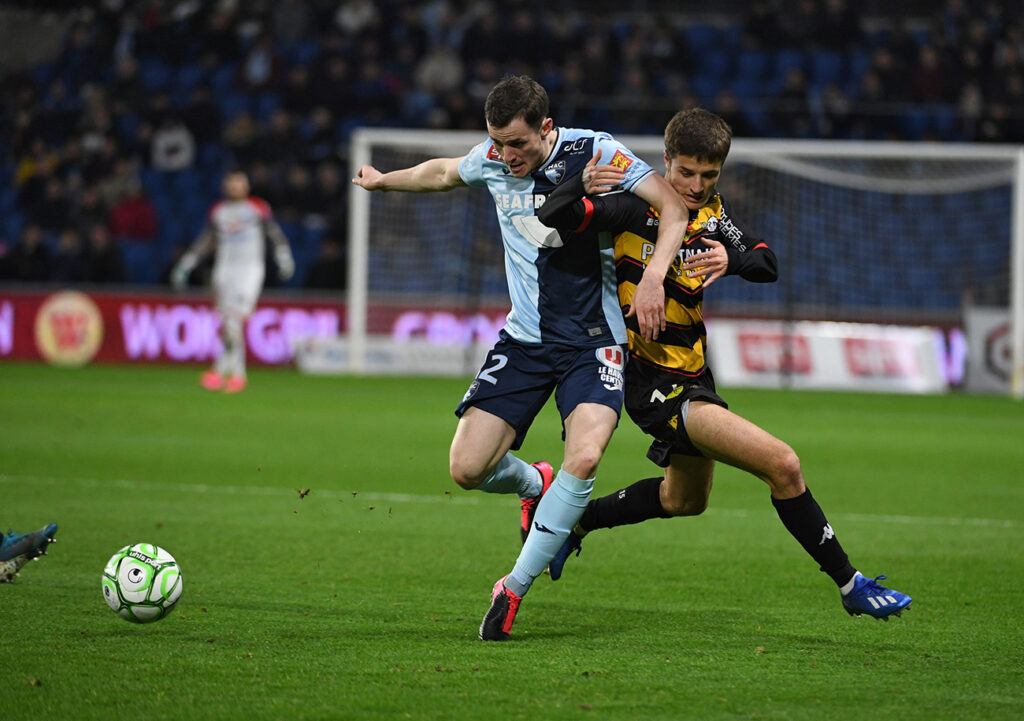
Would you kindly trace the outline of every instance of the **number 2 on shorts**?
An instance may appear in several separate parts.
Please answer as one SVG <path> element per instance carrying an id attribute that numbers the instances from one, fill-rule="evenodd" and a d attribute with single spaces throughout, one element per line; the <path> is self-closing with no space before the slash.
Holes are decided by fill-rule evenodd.
<path id="1" fill-rule="evenodd" d="M 502 369 L 507 364 L 508 360 L 507 356 L 501 354 L 497 354 L 492 357 L 493 364 L 489 367 L 482 369 L 478 376 L 479 380 L 487 381 L 493 385 L 497 385 L 497 378 L 492 374 Z"/>

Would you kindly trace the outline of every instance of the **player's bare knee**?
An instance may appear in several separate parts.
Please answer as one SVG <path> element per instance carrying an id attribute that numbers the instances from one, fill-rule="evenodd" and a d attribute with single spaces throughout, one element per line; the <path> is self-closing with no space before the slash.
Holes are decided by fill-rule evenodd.
<path id="1" fill-rule="evenodd" d="M 477 486 L 482 482 L 483 478 L 479 470 L 463 462 L 453 458 L 450 461 L 450 474 L 453 481 L 461 488 L 467 490 L 471 490 Z"/>
<path id="2" fill-rule="evenodd" d="M 602 455 L 601 450 L 595 447 L 595 448 L 580 450 L 565 458 L 563 465 L 564 470 L 577 478 L 586 479 L 594 477 Z"/>
<path id="3" fill-rule="evenodd" d="M 803 478 L 801 466 L 799 458 L 792 448 L 786 445 L 784 450 L 778 454 L 773 463 L 769 482 L 773 489 L 773 494 L 777 497 L 794 497 L 803 493 L 806 488 Z"/>

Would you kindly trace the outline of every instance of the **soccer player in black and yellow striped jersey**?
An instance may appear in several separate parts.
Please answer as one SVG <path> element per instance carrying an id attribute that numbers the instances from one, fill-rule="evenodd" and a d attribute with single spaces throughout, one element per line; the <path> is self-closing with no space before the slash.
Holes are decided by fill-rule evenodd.
<path id="1" fill-rule="evenodd" d="M 659 220 L 658 213 L 630 193 L 608 192 L 618 183 L 619 173 L 614 165 L 599 165 L 597 156 L 578 175 L 565 179 L 537 212 L 541 221 L 557 230 L 566 245 L 596 235 L 603 248 L 613 245 L 620 306 L 626 317 L 630 355 L 626 369 L 626 410 L 635 423 L 654 439 L 646 456 L 665 470 L 662 476 L 644 479 L 607 496 L 591 500 L 569 538 L 549 566 L 552 579 L 559 578 L 568 556 L 580 550 L 582 537 L 593 530 L 641 522 L 648 519 L 701 514 L 707 508 L 716 460 L 749 472 L 769 484 L 773 504 L 785 527 L 839 587 L 844 607 L 850 614 L 866 613 L 879 619 L 898 614 L 912 602 L 909 596 L 881 586 L 876 579 L 863 576 L 851 564 L 826 517 L 805 484 L 798 456 L 789 445 L 731 411 L 717 393 L 711 371 L 705 363 L 707 336 L 703 316 L 703 291 L 724 275 L 737 275 L 751 282 L 774 282 L 777 278 L 777 258 L 764 241 L 748 234 L 732 216 L 716 187 L 731 145 L 731 130 L 722 118 L 700 108 L 677 113 L 665 129 L 665 176 L 689 210 L 689 222 L 679 254 L 664 276 L 665 320 L 658 334 L 642 333 L 632 310 L 633 293 L 654 255 Z"/>

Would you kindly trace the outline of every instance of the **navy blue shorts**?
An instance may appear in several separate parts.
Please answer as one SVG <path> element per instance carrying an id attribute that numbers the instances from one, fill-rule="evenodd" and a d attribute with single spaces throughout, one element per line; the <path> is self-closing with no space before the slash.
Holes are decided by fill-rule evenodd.
<path id="1" fill-rule="evenodd" d="M 455 411 L 456 416 L 461 417 L 469 407 L 477 407 L 503 419 L 515 429 L 516 435 L 512 450 L 519 449 L 533 420 L 547 401 L 553 391 L 563 423 L 568 415 L 581 403 L 597 403 L 606 405 L 620 415 L 624 396 L 624 369 L 627 353 L 624 346 L 615 345 L 598 348 L 588 348 L 551 344 L 525 344 L 512 339 L 502 330 L 499 341 L 489 353 L 480 370 Z"/>

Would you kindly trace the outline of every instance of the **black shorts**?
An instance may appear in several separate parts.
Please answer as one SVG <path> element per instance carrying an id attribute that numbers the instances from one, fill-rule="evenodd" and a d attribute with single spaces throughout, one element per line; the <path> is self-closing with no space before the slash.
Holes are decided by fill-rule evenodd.
<path id="1" fill-rule="evenodd" d="M 470 406 L 475 406 L 505 420 L 515 429 L 516 436 L 511 450 L 519 449 L 533 420 L 553 392 L 563 423 L 568 415 L 581 403 L 596 403 L 606 405 L 620 415 L 624 394 L 623 374 L 627 353 L 625 346 L 583 347 L 548 344 L 525 344 L 512 339 L 502 330 L 499 341 L 489 353 L 482 367 L 455 411 L 460 418 Z"/>
<path id="2" fill-rule="evenodd" d="M 711 370 L 707 366 L 697 377 L 672 374 L 650 366 L 635 358 L 631 358 L 627 367 L 625 403 L 627 414 L 641 430 L 655 439 L 648 450 L 647 457 L 662 468 L 669 466 L 670 455 L 683 455 L 703 457 L 703 453 L 693 445 L 686 431 L 684 420 L 690 400 L 709 402 L 728 409 L 727 403 L 717 394 Z"/>

